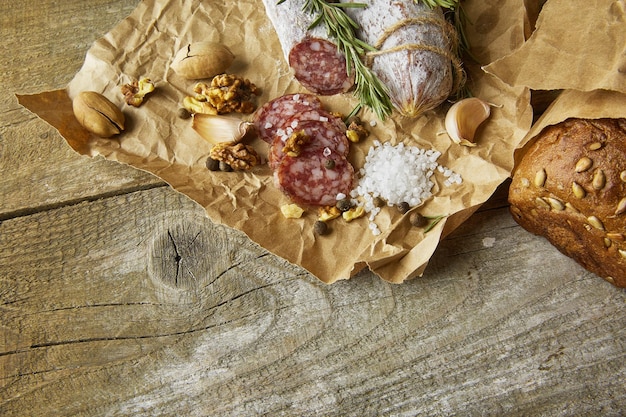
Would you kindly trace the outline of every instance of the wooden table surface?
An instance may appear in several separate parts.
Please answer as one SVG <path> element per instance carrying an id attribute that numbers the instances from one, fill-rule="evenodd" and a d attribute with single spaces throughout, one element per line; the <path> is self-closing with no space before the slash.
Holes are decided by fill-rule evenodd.
<path id="1" fill-rule="evenodd" d="M 1 1 L 0 6 L 1 60 L 0 87 L 0 416 L 106 415 L 239 416 L 378 416 L 443 415 L 604 416 L 626 414 L 625 293 L 575 264 L 542 239 L 526 232 L 513 221 L 506 206 L 506 182 L 478 212 L 443 242 L 422 277 L 401 285 L 387 284 L 369 272 L 360 272 L 354 279 L 327 285 L 248 240 L 243 234 L 207 220 L 202 208 L 150 175 L 117 163 L 76 155 L 54 129 L 17 104 L 16 95 L 64 88 L 80 68 L 89 45 L 137 7 L 138 0 Z M 176 286 L 155 280 L 151 271 L 164 232 L 172 239 L 199 238 L 179 255 L 207 279 Z"/>

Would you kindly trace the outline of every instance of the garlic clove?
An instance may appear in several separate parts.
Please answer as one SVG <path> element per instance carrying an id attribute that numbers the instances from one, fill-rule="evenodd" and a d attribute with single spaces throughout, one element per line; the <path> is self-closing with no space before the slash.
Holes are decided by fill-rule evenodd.
<path id="1" fill-rule="evenodd" d="M 446 130 L 453 142 L 466 146 L 473 147 L 477 145 L 474 141 L 475 134 L 480 125 L 489 118 L 491 110 L 489 104 L 482 100 L 477 98 L 468 98 L 459 101 L 452 105 L 446 114 L 445 123 Z"/>
<path id="2" fill-rule="evenodd" d="M 248 133 L 253 126 L 252 122 L 245 122 L 237 118 L 226 116 L 213 115 L 201 113 L 197 113 L 193 115 L 192 128 L 205 140 L 215 145 L 222 143 L 237 143 Z"/>

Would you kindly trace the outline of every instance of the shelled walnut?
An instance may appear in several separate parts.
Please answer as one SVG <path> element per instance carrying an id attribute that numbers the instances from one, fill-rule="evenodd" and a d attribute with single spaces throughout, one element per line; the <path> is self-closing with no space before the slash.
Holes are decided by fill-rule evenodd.
<path id="1" fill-rule="evenodd" d="M 214 146 L 211 150 L 209 155 L 212 159 L 226 163 L 234 170 L 249 170 L 259 163 L 259 157 L 255 150 L 251 146 L 241 143 L 223 143 Z"/>

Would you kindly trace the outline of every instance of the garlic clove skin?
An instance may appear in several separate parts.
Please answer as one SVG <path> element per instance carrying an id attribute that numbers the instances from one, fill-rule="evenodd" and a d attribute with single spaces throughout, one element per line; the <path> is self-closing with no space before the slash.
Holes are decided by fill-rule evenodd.
<path id="1" fill-rule="evenodd" d="M 466 146 L 475 147 L 476 143 L 474 141 L 476 131 L 483 122 L 489 118 L 491 111 L 491 106 L 486 102 L 477 98 L 468 98 L 459 101 L 452 105 L 446 114 L 445 123 L 446 130 L 453 142 Z"/>
<path id="2" fill-rule="evenodd" d="M 193 114 L 192 127 L 203 139 L 214 145 L 225 143 L 236 143 L 242 140 L 244 136 L 248 133 L 253 126 L 252 122 L 245 122 L 236 118 L 227 116 L 213 115 L 202 113 Z"/>

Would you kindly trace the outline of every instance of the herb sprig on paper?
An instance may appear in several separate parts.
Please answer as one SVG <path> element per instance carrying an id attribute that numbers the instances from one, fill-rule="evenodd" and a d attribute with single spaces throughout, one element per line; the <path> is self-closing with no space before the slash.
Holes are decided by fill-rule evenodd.
<path id="1" fill-rule="evenodd" d="M 359 108 L 364 106 L 370 108 L 379 119 L 383 120 L 393 112 L 393 106 L 386 88 L 371 69 L 363 62 L 362 58 L 366 52 L 376 50 L 372 46 L 357 38 L 355 32 L 359 27 L 357 23 L 345 13 L 345 8 L 362 8 L 367 7 L 367 3 L 333 3 L 322 0 L 306 0 L 303 6 L 303 11 L 314 16 L 313 22 L 309 25 L 309 29 L 322 24 L 326 27 L 328 36 L 333 39 L 346 58 L 348 74 L 354 71 L 355 79 L 355 96 L 360 100 Z M 283 3 L 288 0 L 279 0 L 277 4 Z"/>

